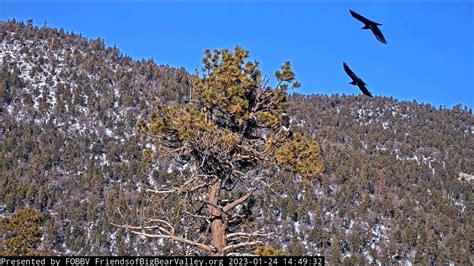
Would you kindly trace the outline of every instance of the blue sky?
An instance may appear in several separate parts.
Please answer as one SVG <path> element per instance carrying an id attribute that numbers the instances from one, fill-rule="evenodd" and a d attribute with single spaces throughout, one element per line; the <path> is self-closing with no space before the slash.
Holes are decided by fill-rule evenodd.
<path id="1" fill-rule="evenodd" d="M 38 1 L 22 2 L 0 0 L 0 19 L 34 20 L 35 25 L 43 26 L 45 20 L 49 26 L 79 33 L 88 38 L 102 37 L 107 45 L 115 45 L 124 53 L 136 59 L 152 58 L 159 64 L 185 68 L 192 72 L 201 62 L 203 50 L 207 48 L 233 48 L 238 44 L 251 51 L 251 59 L 260 60 L 263 72 L 271 77 L 284 60 L 290 60 L 303 87 L 297 90 L 302 93 L 345 94 L 360 94 L 359 88 L 347 84 L 350 80 L 343 70 L 342 61 L 348 63 L 352 70 L 367 83 L 370 91 L 376 96 L 392 96 L 401 100 L 416 100 L 420 102 L 451 107 L 460 103 L 474 108 L 474 4 L 470 2 L 311 2 L 194 2 L 105 2 L 97 3 L 76 1 L 39 3 Z M 369 31 L 361 30 L 362 24 L 350 17 L 349 8 L 354 10 L 370 19 L 383 24 L 381 28 L 388 42 L 387 46 L 379 43 Z"/>

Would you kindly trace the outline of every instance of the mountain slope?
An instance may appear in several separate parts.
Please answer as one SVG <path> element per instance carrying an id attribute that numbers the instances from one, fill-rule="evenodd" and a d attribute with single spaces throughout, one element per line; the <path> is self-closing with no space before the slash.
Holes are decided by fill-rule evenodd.
<path id="1" fill-rule="evenodd" d="M 114 227 L 109 223 L 138 219 L 137 207 L 144 204 L 145 188 L 162 184 L 178 177 L 178 172 L 151 170 L 143 165 L 142 151 L 145 147 L 154 148 L 136 131 L 135 122 L 151 112 L 153 100 L 185 102 L 190 88 L 189 74 L 184 70 L 157 65 L 149 60 L 136 61 L 121 54 L 117 49 L 105 47 L 102 40 L 87 40 L 75 34 L 48 28 L 39 28 L 14 22 L 1 22 L 0 70 L 0 141 L 0 192 L 1 215 L 7 215 L 24 206 L 31 206 L 46 214 L 44 248 L 62 254 L 101 255 L 116 254 L 143 255 L 184 253 L 185 247 L 176 247 L 165 241 L 151 241 L 139 238 Z M 262 192 L 246 205 L 250 214 L 249 226 L 263 227 L 274 234 L 267 243 L 291 254 L 324 254 L 333 262 L 377 261 L 391 263 L 398 261 L 468 263 L 473 258 L 469 241 L 472 237 L 472 211 L 469 205 L 472 195 L 472 183 L 458 179 L 460 174 L 474 175 L 474 118 L 471 110 L 460 106 L 449 109 L 379 97 L 369 99 L 365 97 L 312 95 L 291 95 L 289 111 L 294 123 L 301 125 L 321 143 L 326 171 L 314 180 L 312 188 L 303 185 L 299 178 L 282 172 L 275 173 L 275 189 L 280 197 L 269 191 Z"/>

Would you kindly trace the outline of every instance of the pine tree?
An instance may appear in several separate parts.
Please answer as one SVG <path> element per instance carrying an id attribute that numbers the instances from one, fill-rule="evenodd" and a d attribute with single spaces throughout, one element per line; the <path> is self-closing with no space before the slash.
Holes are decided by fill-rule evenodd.
<path id="1" fill-rule="evenodd" d="M 42 255 L 42 252 L 38 251 L 38 249 L 41 244 L 41 238 L 43 233 L 40 227 L 42 223 L 42 215 L 36 210 L 29 208 L 24 208 L 19 210 L 10 217 L 4 218 L 0 218 L 0 235 L 3 240 L 0 244 L 0 255 L 5 256 L 27 256 Z"/>
<path id="2" fill-rule="evenodd" d="M 224 50 L 205 51 L 202 72 L 193 77 L 192 96 L 188 104 L 155 102 L 155 110 L 148 119 L 139 121 L 138 126 L 141 132 L 155 143 L 159 151 L 146 150 L 144 156 L 151 162 L 168 162 L 168 165 L 179 164 L 183 167 L 188 166 L 182 175 L 181 184 L 177 184 L 165 190 L 151 190 L 155 195 L 149 207 L 154 206 L 152 213 L 161 213 L 162 219 L 144 219 L 151 224 L 144 226 L 124 226 L 135 233 L 147 236 L 165 238 L 190 246 L 210 255 L 223 255 L 243 248 L 263 244 L 258 238 L 266 235 L 260 231 L 246 227 L 237 206 L 244 204 L 251 198 L 255 189 L 268 187 L 272 175 L 257 169 L 270 169 L 278 166 L 309 179 L 323 172 L 318 143 L 297 131 L 292 135 L 281 128 L 281 117 L 287 110 L 287 90 L 301 86 L 296 80 L 289 62 L 285 62 L 280 70 L 274 73 L 278 83 L 275 88 L 268 87 L 259 69 L 259 63 L 248 61 L 249 52 L 237 46 L 234 51 Z M 178 206 L 172 210 L 165 208 L 170 204 Z M 246 228 L 253 231 L 238 231 Z"/>

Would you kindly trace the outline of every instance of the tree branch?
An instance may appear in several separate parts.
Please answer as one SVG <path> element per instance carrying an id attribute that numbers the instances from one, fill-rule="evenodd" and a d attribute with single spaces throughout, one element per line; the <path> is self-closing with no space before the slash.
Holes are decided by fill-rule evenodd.
<path id="1" fill-rule="evenodd" d="M 253 254 L 249 253 L 233 252 L 231 253 L 227 253 L 227 256 L 242 256 L 253 257 L 257 257 L 258 255 Z"/>
<path id="2" fill-rule="evenodd" d="M 229 251 L 234 250 L 248 246 L 259 245 L 263 245 L 264 243 L 260 241 L 251 241 L 253 242 L 249 242 L 239 243 L 240 244 L 226 246 L 223 250 L 224 251 Z"/>
<path id="3" fill-rule="evenodd" d="M 212 182 L 204 182 L 196 185 L 190 188 L 189 188 L 192 184 L 193 183 L 197 181 L 198 177 L 201 177 L 201 175 L 192 175 L 192 177 L 180 186 L 176 187 L 166 190 L 146 189 L 147 192 L 151 192 L 157 194 L 183 193 L 192 192 L 208 186 L 212 184 Z"/>
<path id="4" fill-rule="evenodd" d="M 173 193 L 177 191 L 176 189 L 166 190 L 158 190 L 146 189 L 147 192 L 150 192 L 158 194 L 164 194 Z"/>
<path id="5" fill-rule="evenodd" d="M 141 226 L 120 225 L 112 223 L 110 223 L 114 226 L 123 228 L 128 229 L 133 233 L 139 235 L 151 238 L 159 238 L 168 239 L 186 244 L 200 249 L 207 252 L 215 252 L 216 248 L 210 245 L 207 245 L 200 243 L 181 237 L 174 235 L 174 229 L 175 228 L 171 227 L 171 232 L 159 226 L 145 226 L 147 227 Z M 158 229 L 164 233 L 157 234 L 153 234 L 137 231 L 136 229 L 146 230 L 147 229 Z M 154 220 L 156 221 L 163 222 L 168 225 L 170 224 L 166 221 L 160 220 Z"/>
<path id="6" fill-rule="evenodd" d="M 202 202 L 208 205 L 213 207 L 220 212 L 220 213 L 223 217 L 227 214 L 220 208 L 222 207 L 220 207 L 215 204 L 202 200 L 201 202 Z"/>
<path id="7" fill-rule="evenodd" d="M 153 238 L 163 238 L 168 239 L 186 244 L 200 249 L 207 252 L 215 252 L 216 249 L 212 246 L 211 245 L 207 245 L 189 240 L 189 239 L 184 238 L 173 235 L 154 234 L 150 234 L 137 231 L 131 231 L 132 233 L 143 236 Z"/>
<path id="8" fill-rule="evenodd" d="M 130 229 L 158 229 L 162 227 L 160 226 L 136 226 L 124 225 L 120 225 L 113 223 L 111 223 L 113 226 L 125 228 Z"/>
<path id="9" fill-rule="evenodd" d="M 280 181 L 276 181 L 270 184 L 263 180 L 265 178 L 263 177 L 256 177 L 251 183 L 252 187 L 253 186 L 255 182 L 260 182 L 265 186 L 272 192 L 276 195 L 280 197 L 282 197 L 281 193 L 277 193 L 271 186 L 276 183 L 278 182 L 281 183 Z"/>
<path id="10" fill-rule="evenodd" d="M 231 203 L 227 204 L 223 209 L 223 212 L 226 213 L 231 210 L 233 209 L 244 202 L 252 195 L 253 191 L 250 192 L 240 198 L 236 200 Z"/>
<path id="11" fill-rule="evenodd" d="M 187 211 L 185 211 L 183 212 L 195 218 L 198 218 L 203 219 L 208 223 L 210 223 L 209 217 L 206 216 L 193 214 Z"/>
<path id="12" fill-rule="evenodd" d="M 170 234 L 174 235 L 175 234 L 175 230 L 173 226 L 168 222 L 164 220 L 160 219 L 151 219 L 151 222 L 156 222 L 163 223 L 168 226 L 171 230 Z"/>
<path id="13" fill-rule="evenodd" d="M 257 231 L 252 233 L 248 233 L 240 232 L 230 233 L 226 235 L 226 239 L 228 239 L 228 240 L 234 237 L 243 237 L 247 238 L 256 237 L 261 236 L 259 237 L 268 236 L 272 234 L 273 233 L 257 233 L 261 230 L 257 230 Z"/>

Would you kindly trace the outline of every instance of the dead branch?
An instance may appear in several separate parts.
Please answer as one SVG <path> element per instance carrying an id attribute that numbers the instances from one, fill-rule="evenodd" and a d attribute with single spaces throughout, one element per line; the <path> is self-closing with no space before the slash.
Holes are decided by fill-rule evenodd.
<path id="1" fill-rule="evenodd" d="M 259 256 L 254 254 L 248 253 L 232 252 L 231 253 L 227 253 L 227 256 L 243 256 L 252 257 L 256 257 Z"/>
<path id="2" fill-rule="evenodd" d="M 241 149 L 241 150 L 246 152 L 250 155 L 247 156 L 251 156 L 253 157 L 257 160 L 259 160 L 263 161 L 264 157 L 264 154 L 261 152 L 257 151 L 257 150 L 247 146 L 247 145 L 238 144 L 237 147 Z"/>
<path id="3" fill-rule="evenodd" d="M 197 185 L 196 186 L 191 188 L 190 190 L 189 188 L 189 192 L 193 192 L 197 190 L 211 185 L 211 182 L 208 182 L 204 183 Z"/>
<path id="4" fill-rule="evenodd" d="M 175 230 L 173 226 L 168 222 L 164 220 L 160 219 L 150 219 L 150 222 L 155 222 L 162 223 L 169 227 L 171 231 L 171 234 L 175 235 L 173 234 L 175 234 Z"/>
<path id="5" fill-rule="evenodd" d="M 187 211 L 185 211 L 183 212 L 195 218 L 198 218 L 203 219 L 208 223 L 210 223 L 209 217 L 206 216 L 193 214 Z"/>
<path id="6" fill-rule="evenodd" d="M 226 213 L 233 209 L 244 202 L 252 195 L 253 191 L 252 189 L 252 191 L 247 193 L 247 194 L 236 200 L 231 203 L 230 203 L 223 208 L 223 212 Z"/>
<path id="7" fill-rule="evenodd" d="M 256 230 L 258 231 L 252 233 L 238 232 L 227 234 L 226 237 L 227 240 L 231 239 L 235 237 L 241 237 L 251 239 L 249 238 L 256 237 L 267 237 L 273 234 L 271 233 L 259 233 L 260 230 Z"/>
<path id="8" fill-rule="evenodd" d="M 198 181 L 198 178 L 200 178 L 204 175 L 197 175 L 193 174 L 191 178 L 190 178 L 184 183 L 181 186 L 166 190 L 146 189 L 147 192 L 149 192 L 157 194 L 161 194 L 180 193 L 186 193 L 193 192 L 202 188 L 212 185 L 212 181 L 200 183 L 190 188 L 188 188 L 191 184 Z M 208 175 L 205 175 L 207 178 Z"/>
<path id="9" fill-rule="evenodd" d="M 251 183 L 252 187 L 255 183 L 255 182 L 259 182 L 261 183 L 277 196 L 282 197 L 281 193 L 276 192 L 271 186 L 277 182 L 279 182 L 280 181 L 276 181 L 270 184 L 263 180 L 265 178 L 263 177 L 255 177 L 255 178 Z"/>
<path id="10" fill-rule="evenodd" d="M 248 246 L 261 245 L 265 244 L 261 241 L 251 241 L 253 242 L 249 242 L 239 243 L 240 244 L 226 246 L 223 250 L 224 251 L 229 251 L 234 250 Z"/>
<path id="11" fill-rule="evenodd" d="M 227 216 L 226 215 L 225 211 L 224 213 L 223 210 L 218 205 L 202 200 L 200 201 L 206 204 L 215 208 L 215 209 L 219 211 L 222 216 L 223 217 Z"/>
<path id="12" fill-rule="evenodd" d="M 174 241 L 180 242 L 200 249 L 207 252 L 215 252 L 216 248 L 210 245 L 206 245 L 201 243 L 195 242 L 188 239 L 172 235 L 152 234 L 145 233 L 137 231 L 131 231 L 132 233 L 143 236 L 153 238 L 159 238 L 170 239 Z"/>
<path id="13" fill-rule="evenodd" d="M 216 248 L 212 246 L 201 243 L 196 242 L 185 238 L 174 235 L 174 229 L 168 222 L 161 220 L 156 219 L 155 221 L 163 222 L 171 227 L 171 232 L 159 226 L 139 226 L 121 225 L 110 223 L 114 226 L 124 228 L 135 234 L 151 238 L 159 238 L 168 239 L 186 244 L 200 249 L 206 252 L 215 252 Z M 163 233 L 153 234 L 147 233 L 135 230 L 145 230 L 148 229 L 158 229 Z"/>
<path id="14" fill-rule="evenodd" d="M 123 228 L 132 229 L 158 229 L 161 227 L 159 226 L 137 226 L 123 225 L 119 225 L 114 223 L 110 223 L 114 226 Z"/>
<path id="15" fill-rule="evenodd" d="M 157 194 L 164 194 L 173 193 L 177 191 L 176 189 L 166 190 L 160 190 L 146 189 L 147 192 L 151 192 Z"/>

